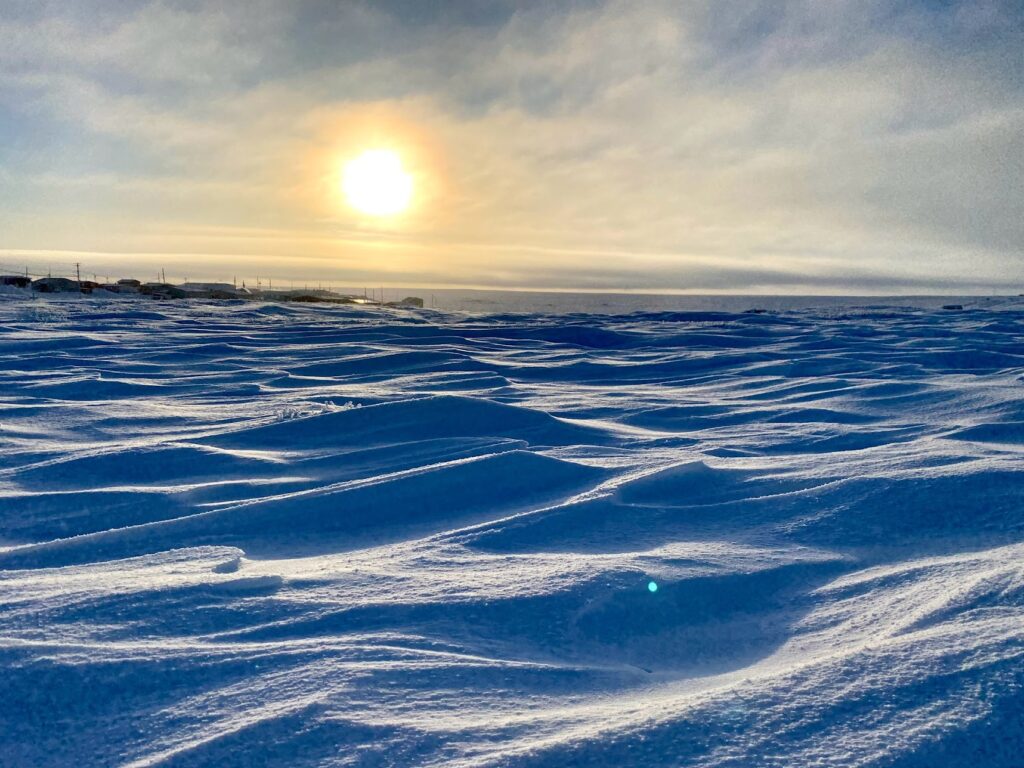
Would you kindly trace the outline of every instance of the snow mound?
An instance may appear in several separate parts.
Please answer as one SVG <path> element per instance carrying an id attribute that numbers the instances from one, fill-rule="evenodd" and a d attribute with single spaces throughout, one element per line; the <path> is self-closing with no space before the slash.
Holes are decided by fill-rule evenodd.
<path id="1" fill-rule="evenodd" d="M 451 437 L 499 436 L 526 439 L 538 445 L 563 445 L 602 440 L 600 431 L 563 422 L 545 413 L 486 400 L 447 395 L 430 397 L 404 400 L 308 417 L 205 438 L 204 443 L 221 447 L 303 450 L 326 447 L 361 447 Z"/>

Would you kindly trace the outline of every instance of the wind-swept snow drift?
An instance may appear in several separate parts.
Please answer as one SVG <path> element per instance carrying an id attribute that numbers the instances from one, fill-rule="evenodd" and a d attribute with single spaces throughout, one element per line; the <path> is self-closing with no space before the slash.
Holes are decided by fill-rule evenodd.
<path id="1" fill-rule="evenodd" d="M 670 313 L 571 317 L 404 314 L 333 307 L 174 305 L 141 311 L 127 303 L 82 301 L 47 311 L 41 302 L 0 304 L 0 659 L 0 765 L 7 766 L 811 766 L 1020 766 L 1024 756 L 1024 308 L 1009 302 L 954 314 L 897 308 L 772 314 Z"/>

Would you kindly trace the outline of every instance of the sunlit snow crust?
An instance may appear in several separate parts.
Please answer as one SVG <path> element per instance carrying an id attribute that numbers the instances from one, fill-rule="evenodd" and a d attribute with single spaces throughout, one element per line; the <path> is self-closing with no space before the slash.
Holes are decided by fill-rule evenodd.
<path id="1" fill-rule="evenodd" d="M 665 312 L 622 316 L 475 316 L 262 305 L 83 303 L 0 303 L 0 764 L 7 766 L 805 766 L 1020 766 L 1024 756 L 1024 308 L 1010 301 L 965 313 L 892 308 L 750 314 Z"/>

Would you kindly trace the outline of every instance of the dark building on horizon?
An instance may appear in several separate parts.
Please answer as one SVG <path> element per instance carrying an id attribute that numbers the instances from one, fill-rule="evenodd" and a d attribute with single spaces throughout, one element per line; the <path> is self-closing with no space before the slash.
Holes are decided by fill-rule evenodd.
<path id="1" fill-rule="evenodd" d="M 42 293 L 52 293 L 81 292 L 80 284 L 74 280 L 61 277 L 47 277 L 32 281 L 32 290 Z"/>

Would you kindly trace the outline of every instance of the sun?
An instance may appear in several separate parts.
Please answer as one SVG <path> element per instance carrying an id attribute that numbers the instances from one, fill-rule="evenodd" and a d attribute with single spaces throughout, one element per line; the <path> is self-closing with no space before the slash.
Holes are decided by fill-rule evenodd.
<path id="1" fill-rule="evenodd" d="M 412 198 L 413 186 L 412 176 L 403 170 L 401 159 L 396 152 L 385 149 L 370 149 L 345 164 L 342 175 L 342 190 L 348 202 L 355 209 L 369 216 L 391 216 L 404 212 L 409 206 Z"/>

